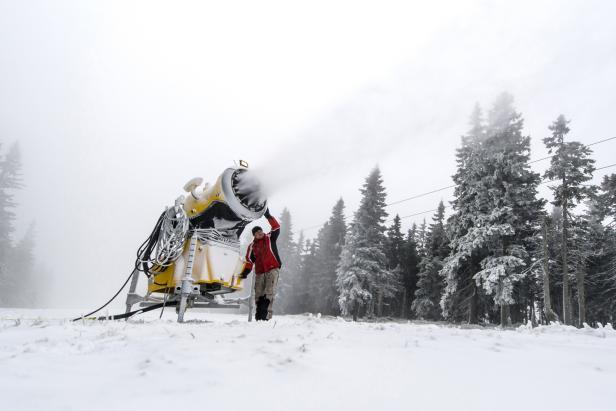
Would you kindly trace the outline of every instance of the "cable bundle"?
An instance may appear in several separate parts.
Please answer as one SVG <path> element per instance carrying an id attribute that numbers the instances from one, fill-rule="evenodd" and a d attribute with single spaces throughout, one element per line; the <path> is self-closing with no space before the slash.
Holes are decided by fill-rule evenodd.
<path id="1" fill-rule="evenodd" d="M 181 255 L 189 229 L 189 220 L 182 206 L 177 205 L 173 207 L 168 208 L 162 213 L 150 235 L 139 248 L 135 265 L 136 269 L 144 273 L 149 277 L 154 266 L 159 267 L 167 267 L 172 263 Z"/>

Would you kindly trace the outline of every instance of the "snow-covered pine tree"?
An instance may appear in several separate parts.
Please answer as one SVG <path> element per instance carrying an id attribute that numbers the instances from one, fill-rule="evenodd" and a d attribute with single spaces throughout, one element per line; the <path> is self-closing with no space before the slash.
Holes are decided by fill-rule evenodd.
<path id="1" fill-rule="evenodd" d="M 418 318 L 430 320 L 438 320 L 442 318 L 441 313 L 440 301 L 444 286 L 443 279 L 440 274 L 443 265 L 443 261 L 449 254 L 449 241 L 446 234 L 444 219 L 445 219 L 445 207 L 442 201 L 441 201 L 433 218 L 433 222 L 428 229 L 426 239 L 425 255 L 422 259 L 419 265 L 417 288 L 412 306 L 413 311 Z"/>
<path id="2" fill-rule="evenodd" d="M 317 253 L 319 248 L 318 239 L 306 240 L 301 257 L 301 261 L 294 294 L 294 306 L 293 313 L 303 313 L 313 311 L 315 305 L 319 295 L 312 285 L 313 280 L 318 274 L 320 267 L 319 261 L 317 259 Z"/>
<path id="3" fill-rule="evenodd" d="M 597 211 L 601 213 L 601 219 L 610 218 L 610 224 L 613 225 L 616 220 L 616 174 L 612 174 L 610 175 L 605 175 L 600 186 L 600 193 L 597 197 Z"/>
<path id="4" fill-rule="evenodd" d="M 599 322 L 603 324 L 616 321 L 616 231 L 614 226 L 616 219 L 616 173 L 609 176 L 605 176 L 598 190 L 598 195 L 591 198 L 586 218 L 589 222 L 589 238 L 587 238 L 588 246 L 593 252 L 587 262 L 588 273 L 586 309 L 588 317 L 587 321 L 590 325 Z"/>
<path id="5" fill-rule="evenodd" d="M 541 272 L 535 271 L 535 275 L 539 278 L 542 286 L 543 296 L 542 304 L 543 322 L 547 324 L 560 320 L 553 308 L 552 297 L 552 281 L 551 276 L 552 270 L 550 269 L 551 263 L 550 245 L 552 242 L 550 236 L 551 219 L 547 216 L 545 216 L 542 226 L 541 237 L 541 254 L 539 257 L 541 260 Z"/>
<path id="6" fill-rule="evenodd" d="M 579 327 L 583 327 L 583 324 L 587 322 L 587 291 L 586 282 L 595 283 L 600 279 L 594 277 L 593 272 L 589 277 L 588 273 L 590 266 L 595 259 L 601 255 L 601 250 L 596 248 L 600 241 L 603 231 L 603 227 L 597 213 L 594 212 L 595 204 L 593 201 L 589 201 L 587 210 L 580 215 L 572 216 L 570 223 L 569 228 L 569 236 L 567 249 L 569 254 L 568 263 L 569 267 L 572 268 L 575 275 L 575 296 L 578 302 L 577 309 L 577 323 Z"/>
<path id="7" fill-rule="evenodd" d="M 478 195 L 482 173 L 481 165 L 483 160 L 482 144 L 485 139 L 485 127 L 481 107 L 476 103 L 469 121 L 471 129 L 461 138 L 462 146 L 456 150 L 457 172 L 452 176 L 456 186 L 454 192 L 454 199 L 451 204 L 454 211 L 448 222 L 448 236 L 451 240 L 452 251 L 445 261 L 441 274 L 444 279 L 445 286 L 440 303 L 443 315 L 446 319 L 460 321 L 465 319 L 471 324 L 477 323 L 480 316 L 480 310 L 483 294 L 474 281 L 473 275 L 480 270 L 480 261 L 487 255 L 485 250 L 478 248 L 473 249 L 463 248 L 465 236 L 474 225 L 477 205 L 475 200 Z"/>
<path id="8" fill-rule="evenodd" d="M 289 271 L 290 278 L 288 282 L 290 285 L 290 289 L 287 313 L 297 313 L 301 312 L 300 306 L 303 297 L 307 290 L 307 279 L 301 276 L 303 268 L 304 258 L 308 248 L 307 240 L 305 238 L 303 231 L 300 231 L 299 237 L 296 243 L 295 252 L 291 255 L 288 273 Z"/>
<path id="9" fill-rule="evenodd" d="M 537 198 L 537 189 L 540 179 L 538 174 L 531 171 L 529 166 L 530 138 L 522 135 L 523 119 L 513 106 L 513 98 L 505 92 L 496 101 L 490 111 L 483 138 L 473 138 L 469 159 L 463 159 L 467 169 L 453 177 L 458 181 L 468 178 L 463 187 L 457 187 L 456 193 L 461 195 L 453 202 L 458 218 L 471 225 L 455 231 L 459 234 L 452 239 L 453 254 L 448 258 L 442 271 L 447 279 L 475 257 L 480 256 L 479 262 L 480 270 L 473 275 L 473 279 L 489 294 L 500 308 L 500 320 L 503 327 L 509 320 L 509 306 L 514 303 L 514 285 L 528 274 L 524 269 L 530 262 L 530 248 L 533 243 L 533 238 L 539 227 L 543 201 Z M 449 292 L 447 283 L 445 296 Z M 467 192 L 460 191 L 468 188 Z"/>
<path id="10" fill-rule="evenodd" d="M 425 256 L 426 252 L 427 227 L 426 219 L 424 218 L 422 222 L 416 231 L 416 237 L 417 249 L 420 257 L 422 258 Z"/>
<path id="11" fill-rule="evenodd" d="M 34 224 L 31 224 L 22 239 L 13 248 L 12 255 L 8 264 L 11 275 L 16 279 L 16 283 L 7 299 L 7 303 L 12 307 L 34 307 L 37 303 L 36 289 L 32 286 L 36 283 L 34 276 L 34 265 L 35 261 L 34 254 L 34 248 L 35 244 L 34 240 L 35 234 Z"/>
<path id="12" fill-rule="evenodd" d="M 554 184 L 549 186 L 554 196 L 553 204 L 562 208 L 562 237 L 561 241 L 563 290 L 563 321 L 567 324 L 572 324 L 571 293 L 568 262 L 568 249 L 567 244 L 569 236 L 568 232 L 573 208 L 592 193 L 592 188 L 583 184 L 591 179 L 594 171 L 594 160 L 590 158 L 591 150 L 580 142 L 565 142 L 565 137 L 570 130 L 568 126 L 569 121 L 561 114 L 549 127 L 552 135 L 543 139 L 544 143 L 548 149 L 549 153 L 553 155 L 550 166 L 544 173 L 544 177 L 550 180 L 554 180 Z M 578 296 L 583 299 L 584 293 L 582 289 Z M 584 300 L 578 300 L 579 305 L 584 305 Z M 584 281 L 579 284 L 583 287 Z"/>
<path id="13" fill-rule="evenodd" d="M 385 238 L 384 233 L 385 229 L 384 222 L 387 216 L 385 209 L 385 199 L 386 195 L 379 168 L 375 167 L 367 178 L 361 190 L 362 198 L 341 253 L 341 258 L 338 266 L 336 284 L 340 294 L 339 303 L 343 315 L 352 315 L 354 320 L 363 315 L 372 315 L 374 306 L 378 294 L 386 298 L 392 296 L 397 288 L 391 271 L 387 269 L 387 261 L 384 248 Z"/>
<path id="14" fill-rule="evenodd" d="M 338 303 L 338 292 L 336 288 L 336 270 L 338 266 L 343 245 L 347 230 L 344 213 L 344 202 L 342 198 L 337 201 L 333 208 L 329 219 L 322 228 L 319 234 L 319 246 L 316 259 L 319 269 L 311 283 L 311 287 L 315 296 L 315 304 L 312 310 L 327 315 L 338 315 L 340 310 Z"/>
<path id="15" fill-rule="evenodd" d="M 292 217 L 288 209 L 284 208 L 280 216 L 280 234 L 278 238 L 277 243 L 279 254 L 282 261 L 282 267 L 280 271 L 276 296 L 275 310 L 280 313 L 288 313 L 293 307 L 299 273 L 299 249 L 298 245 L 294 240 Z"/>
<path id="16" fill-rule="evenodd" d="M 549 223 L 547 228 L 548 234 L 548 251 L 549 259 L 548 261 L 550 273 L 550 288 L 552 299 L 553 310 L 557 313 L 563 313 L 562 302 L 562 275 L 560 274 L 562 271 L 561 247 L 562 229 L 562 208 L 553 206 L 549 216 Z"/>
<path id="17" fill-rule="evenodd" d="M 8 270 L 9 263 L 9 259 L 13 250 L 12 235 L 14 231 L 14 225 L 16 216 L 15 211 L 16 205 L 14 201 L 14 191 L 22 187 L 21 174 L 21 165 L 19 147 L 17 143 L 13 143 L 5 157 L 0 159 L 0 305 L 6 305 L 14 293 L 14 278 Z"/>
<path id="18" fill-rule="evenodd" d="M 501 309 L 501 326 L 506 324 L 509 306 L 515 303 L 514 294 L 514 285 L 520 281 L 522 286 L 529 273 L 524 268 L 530 266 L 532 253 L 537 249 L 537 238 L 542 220 L 545 201 L 537 198 L 537 189 L 540 182 L 540 175 L 530 170 L 530 137 L 522 135 L 523 119 L 513 106 L 513 97 L 505 92 L 496 101 L 488 116 L 485 145 L 488 155 L 487 196 L 491 201 L 492 212 L 486 213 L 488 225 L 486 237 L 496 239 L 497 245 L 492 241 L 486 243 L 492 254 L 481 262 L 482 270 L 474 276 L 481 281 L 485 290 L 494 296 L 494 300 Z M 500 231 L 500 235 L 493 237 L 493 230 Z"/>
<path id="19" fill-rule="evenodd" d="M 393 219 L 392 224 L 388 227 L 386 235 L 385 250 L 387 261 L 387 267 L 394 274 L 397 285 L 397 289 L 394 295 L 377 306 L 377 315 L 398 316 L 401 311 L 402 302 L 404 291 L 404 269 L 403 265 L 405 240 L 401 228 L 401 220 L 398 214 Z"/>
<path id="20" fill-rule="evenodd" d="M 404 237 L 401 228 L 401 220 L 398 214 L 396 215 L 393 220 L 391 225 L 387 228 L 385 245 L 385 249 L 387 260 L 387 264 L 390 269 L 394 269 L 401 264 L 402 252 L 404 241 Z"/>
<path id="21" fill-rule="evenodd" d="M 309 270 L 311 275 L 309 279 L 304 278 L 308 294 L 307 301 L 310 302 L 305 304 L 304 312 L 323 313 L 321 309 L 323 302 L 323 288 L 327 281 L 324 272 L 324 267 L 323 260 L 320 256 L 323 248 L 322 246 L 328 231 L 328 221 L 319 230 L 314 241 L 307 242 L 308 249 L 303 253 L 302 262 L 302 276 Z M 309 262 L 313 266 L 305 267 Z M 309 254 L 313 254 L 309 257 L 305 257 Z"/>
<path id="22" fill-rule="evenodd" d="M 419 268 L 418 268 L 420 260 L 416 238 L 417 228 L 414 223 L 411 228 L 407 233 L 402 249 L 401 264 L 402 269 L 401 276 L 402 276 L 401 285 L 402 290 L 399 311 L 401 318 L 412 318 L 411 307 L 414 300 L 415 290 L 416 292 Z"/>

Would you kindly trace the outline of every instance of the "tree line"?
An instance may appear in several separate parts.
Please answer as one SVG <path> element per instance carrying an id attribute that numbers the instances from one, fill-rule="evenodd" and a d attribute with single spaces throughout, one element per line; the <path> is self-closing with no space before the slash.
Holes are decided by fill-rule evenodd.
<path id="1" fill-rule="evenodd" d="M 470 117 L 470 126 L 457 150 L 454 197 L 448 206 L 441 201 L 429 223 L 424 222 L 403 234 L 399 215 L 387 220 L 385 185 L 379 168 L 373 168 L 361 188 L 361 201 L 350 222 L 345 220 L 343 199 L 339 200 L 314 239 L 305 239 L 303 233 L 295 240 L 290 212 L 285 209 L 281 216 L 282 231 L 278 242 L 284 263 L 278 288 L 278 310 L 284 313 L 316 313 L 348 316 L 354 319 L 378 317 L 509 325 L 516 323 L 547 323 L 554 321 L 577 325 L 613 322 L 616 309 L 616 174 L 605 175 L 600 184 L 589 184 L 596 170 L 591 149 L 579 141 L 568 141 L 569 121 L 562 114 L 548 127 L 549 135 L 542 140 L 550 155 L 550 165 L 542 176 L 530 168 L 530 137 L 523 134 L 523 117 L 514 107 L 512 95 L 503 92 L 485 114 L 477 104 Z M 546 183 L 554 196 L 551 202 L 538 196 L 538 187 Z M 446 219 L 446 207 L 452 210 Z"/>
<path id="2" fill-rule="evenodd" d="M 0 306 L 18 307 L 33 306 L 36 302 L 35 288 L 33 280 L 34 262 L 34 224 L 30 226 L 21 239 L 15 239 L 15 226 L 17 215 L 17 204 L 15 200 L 15 195 L 17 191 L 23 188 L 20 153 L 18 144 L 14 143 L 4 153 L 0 144 Z"/>

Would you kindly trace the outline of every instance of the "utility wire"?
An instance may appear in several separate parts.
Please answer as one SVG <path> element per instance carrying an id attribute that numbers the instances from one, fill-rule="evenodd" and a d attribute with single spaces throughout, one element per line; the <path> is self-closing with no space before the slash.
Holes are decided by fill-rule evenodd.
<path id="1" fill-rule="evenodd" d="M 426 192 L 422 193 L 386 204 L 386 208 L 387 207 L 409 201 L 419 198 L 442 191 L 444 191 L 455 187 L 455 184 L 451 185 Z M 616 139 L 616 136 L 611 137 L 586 144 L 586 146 L 592 146 L 604 143 Z M 527 164 L 531 164 L 550 159 L 557 154 L 552 155 L 533 160 Z M 303 229 L 299 231 L 306 231 L 321 227 L 322 224 L 303 228 Z M 400 218 L 409 218 L 414 216 L 428 213 L 436 210 L 428 210 L 428 211 L 402 217 Z M 614 164 L 598 168 L 596 168 L 595 171 L 600 170 L 614 166 Z"/>
<path id="2" fill-rule="evenodd" d="M 597 141 L 587 144 L 585 145 L 587 146 L 591 146 L 595 145 L 612 140 L 616 139 L 616 135 L 615 137 L 612 137 Z"/>
<path id="3" fill-rule="evenodd" d="M 605 139 L 586 144 L 587 147 L 596 145 L 612 140 L 616 139 L 616 135 L 615 137 L 612 137 Z M 555 154 L 548 156 L 530 161 L 529 164 L 537 163 L 538 162 L 553 158 L 557 154 Z"/>
<path id="4" fill-rule="evenodd" d="M 609 165 L 594 169 L 596 170 L 594 171 L 596 171 L 600 170 L 605 169 L 616 166 L 616 163 Z"/>
<path id="5" fill-rule="evenodd" d="M 436 208 L 434 209 L 428 210 L 421 212 L 416 213 L 399 217 L 400 219 L 404 219 L 421 215 L 426 214 L 431 212 L 435 212 L 439 209 Z M 452 206 L 443 206 L 446 208 L 450 208 Z M 386 221 L 391 221 L 394 219 L 390 219 Z"/>
<path id="6" fill-rule="evenodd" d="M 390 206 L 408 201 L 426 196 L 431 194 L 449 189 L 455 187 L 456 184 L 444 187 L 430 191 L 422 193 L 403 199 L 399 200 L 386 204 L 386 206 Z M 612 137 L 586 144 L 586 146 L 591 146 L 596 145 L 612 140 L 616 139 L 616 136 Z M 528 164 L 531 164 L 550 159 L 556 155 L 556 154 L 530 161 Z"/>
<path id="7" fill-rule="evenodd" d="M 436 209 L 438 208 L 432 209 L 407 215 L 401 216 L 398 218 L 403 219 L 404 219 L 435 212 L 439 209 Z M 616 163 L 604 166 L 595 169 L 595 172 L 596 171 L 613 167 L 616 167 Z M 557 180 L 547 180 L 549 181 L 544 181 L 540 183 L 540 185 L 547 184 L 555 181 Z M 385 220 L 388 222 L 392 221 L 396 217 Z M 451 206 L 449 205 L 445 205 L 444 208 L 451 208 Z M 321 227 L 319 226 L 313 226 L 308 228 L 308 229 L 317 227 Z"/>
<path id="8" fill-rule="evenodd" d="M 426 214 L 431 212 L 435 212 L 439 209 L 433 209 L 429 210 L 412 214 L 403 216 L 400 216 L 400 219 L 403 219 L 421 215 Z M 616 167 L 616 163 L 604 166 L 595 169 L 595 171 L 601 170 L 613 167 Z M 540 183 L 540 185 L 551 183 L 556 181 L 558 180 L 548 180 Z M 447 208 L 452 207 L 448 205 L 444 207 Z M 389 219 L 386 221 L 393 221 L 393 219 Z"/>
<path id="9" fill-rule="evenodd" d="M 453 188 L 457 185 L 453 184 L 455 185 L 452 185 L 434 190 L 424 193 L 413 196 L 400 200 L 399 200 L 386 204 L 386 206 L 390 206 L 408 201 L 422 197 L 427 195 L 446 190 L 452 188 Z"/>

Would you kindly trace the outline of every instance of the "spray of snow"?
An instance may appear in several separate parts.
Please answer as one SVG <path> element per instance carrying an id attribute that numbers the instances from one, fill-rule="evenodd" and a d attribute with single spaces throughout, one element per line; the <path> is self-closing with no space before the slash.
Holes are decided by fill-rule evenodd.
<path id="1" fill-rule="evenodd" d="M 258 206 L 264 203 L 267 199 L 267 193 L 265 192 L 258 175 L 253 171 L 247 170 L 237 175 L 237 182 L 235 185 L 236 192 L 241 198 L 245 198 L 246 202 L 251 206 Z"/>
<path id="2" fill-rule="evenodd" d="M 305 183 L 327 178 L 328 184 L 337 184 L 346 172 L 363 170 L 358 174 L 362 175 L 396 148 L 400 138 L 399 132 L 394 129 L 384 130 L 378 125 L 389 122 L 385 112 L 375 112 L 374 107 L 381 101 L 382 96 L 366 92 L 359 95 L 356 100 L 350 101 L 324 118 L 314 122 L 312 127 L 294 138 L 290 138 L 283 144 L 278 146 L 271 157 L 262 161 L 252 169 L 252 176 L 261 182 L 264 195 L 270 196 Z"/>

